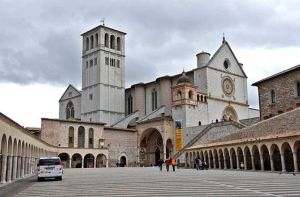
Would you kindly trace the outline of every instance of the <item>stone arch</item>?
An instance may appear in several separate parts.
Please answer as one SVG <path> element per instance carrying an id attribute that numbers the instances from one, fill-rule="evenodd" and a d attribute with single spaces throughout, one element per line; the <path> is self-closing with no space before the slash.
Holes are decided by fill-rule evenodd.
<path id="1" fill-rule="evenodd" d="M 225 164 L 224 159 L 223 150 L 221 149 L 219 149 L 219 153 L 220 163 L 220 169 L 224 169 L 225 168 Z"/>
<path id="2" fill-rule="evenodd" d="M 281 152 L 283 155 L 286 171 L 291 172 L 295 171 L 294 170 L 294 166 L 293 155 L 291 147 L 289 143 L 288 142 L 284 142 L 281 147 Z"/>
<path id="3" fill-rule="evenodd" d="M 103 154 L 98 154 L 96 158 L 96 166 L 97 168 L 108 167 L 106 166 L 107 160 L 107 159 L 105 155 Z"/>
<path id="4" fill-rule="evenodd" d="M 140 162 L 142 166 L 150 166 L 157 165 L 159 160 L 164 160 L 164 147 L 163 138 L 161 132 L 154 128 L 149 128 L 143 132 L 140 138 L 140 152 L 139 156 Z"/>
<path id="5" fill-rule="evenodd" d="M 70 166 L 70 157 L 68 153 L 62 152 L 64 153 L 60 153 L 58 156 L 61 160 L 62 164 L 64 168 L 69 168 Z"/>
<path id="6" fill-rule="evenodd" d="M 95 166 L 94 162 L 95 158 L 93 154 L 89 153 L 85 155 L 84 160 L 84 168 L 94 168 L 94 164 Z"/>
<path id="7" fill-rule="evenodd" d="M 173 156 L 173 144 L 171 139 L 168 139 L 166 143 L 166 158 L 169 158 Z"/>
<path id="8" fill-rule="evenodd" d="M 252 154 L 254 162 L 254 164 L 253 169 L 256 170 L 261 170 L 260 154 L 258 147 L 255 145 L 252 147 Z"/>
<path id="9" fill-rule="evenodd" d="M 271 161 L 271 166 L 273 162 L 274 170 L 277 171 L 282 171 L 282 166 L 280 152 L 279 148 L 277 144 L 272 144 L 270 149 L 271 157 L 272 158 Z"/>
<path id="10" fill-rule="evenodd" d="M 82 165 L 82 160 L 83 162 L 81 154 L 77 153 L 73 154 L 71 163 L 71 167 L 74 168 L 82 168 L 83 164 Z"/>
<path id="11" fill-rule="evenodd" d="M 249 170 L 252 169 L 253 169 L 251 157 L 251 153 L 249 148 L 247 145 L 244 149 L 244 154 L 246 159 L 245 162 L 245 168 Z"/>
<path id="12" fill-rule="evenodd" d="M 238 118 L 238 116 L 235 109 L 230 105 L 229 105 L 225 107 L 222 113 L 222 119 L 225 121 L 229 121 L 233 120 L 236 121 L 240 120 Z"/>
<path id="13" fill-rule="evenodd" d="M 232 166 L 230 167 L 233 169 L 237 169 L 237 159 L 235 158 L 237 158 L 235 149 L 232 147 L 230 150 L 230 154 Z"/>
<path id="14" fill-rule="evenodd" d="M 244 168 L 245 166 L 244 155 L 241 147 L 237 147 L 237 151 L 235 152 L 237 152 L 238 164 L 239 166 L 242 162 L 244 164 Z"/>
<path id="15" fill-rule="evenodd" d="M 8 148 L 6 135 L 4 134 L 3 134 L 1 142 L 1 155 L 2 153 L 1 162 L 1 170 L 0 177 L 1 183 L 5 183 L 6 181 L 6 175 L 7 165 L 2 165 L 2 163 L 7 163 L 7 154 Z M 5 173 L 2 173 L 3 172 Z"/>
<path id="16" fill-rule="evenodd" d="M 217 169 L 220 168 L 219 164 L 219 160 L 217 151 L 215 148 L 213 151 L 213 155 L 215 159 L 215 165 Z"/>
<path id="17" fill-rule="evenodd" d="M 227 148 L 224 149 L 225 163 L 227 165 L 225 165 L 227 169 L 231 169 L 230 160 L 230 156 L 229 152 Z"/>
<path id="18" fill-rule="evenodd" d="M 264 143 L 260 148 L 261 155 L 263 166 L 263 168 L 262 169 L 266 171 L 270 171 L 271 169 L 270 156 L 268 148 Z"/>
<path id="19" fill-rule="evenodd" d="M 126 167 L 128 164 L 128 157 L 126 153 L 124 152 L 123 152 L 119 155 L 119 159 L 118 159 L 120 167 Z"/>
<path id="20" fill-rule="evenodd" d="M 297 161 L 294 162 L 296 163 L 298 168 L 295 168 L 295 171 L 298 172 L 299 172 L 300 168 L 300 140 L 299 140 L 295 142 L 294 145 L 294 154 L 296 154 Z"/>

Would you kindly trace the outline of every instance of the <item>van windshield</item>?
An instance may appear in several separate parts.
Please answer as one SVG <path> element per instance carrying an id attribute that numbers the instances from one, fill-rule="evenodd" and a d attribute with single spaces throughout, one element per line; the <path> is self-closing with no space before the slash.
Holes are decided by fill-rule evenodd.
<path id="1" fill-rule="evenodd" d="M 39 161 L 39 165 L 59 165 L 60 163 L 59 159 L 40 159 Z"/>

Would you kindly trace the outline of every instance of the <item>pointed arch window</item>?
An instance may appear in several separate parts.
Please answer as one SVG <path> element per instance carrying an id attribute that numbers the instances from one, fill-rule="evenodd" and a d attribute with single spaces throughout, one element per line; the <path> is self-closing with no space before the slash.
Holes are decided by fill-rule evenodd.
<path id="1" fill-rule="evenodd" d="M 91 127 L 89 130 L 89 143 L 88 147 L 91 148 L 95 147 L 94 146 L 94 131 Z"/>
<path id="2" fill-rule="evenodd" d="M 98 45 L 98 33 L 96 33 L 95 36 L 95 47 L 99 46 Z"/>
<path id="3" fill-rule="evenodd" d="M 151 93 L 152 97 L 152 111 L 156 110 L 157 108 L 157 92 L 155 88 L 153 89 L 152 90 L 152 95 Z"/>
<path id="4" fill-rule="evenodd" d="M 70 101 L 69 101 L 66 107 L 66 119 L 74 118 L 74 114 L 75 114 L 74 110 L 74 106 L 72 102 Z"/>
<path id="5" fill-rule="evenodd" d="M 299 97 L 300 97 L 300 82 L 299 80 L 296 84 L 296 88 L 297 92 L 296 96 Z"/>
<path id="6" fill-rule="evenodd" d="M 177 92 L 177 100 L 181 100 L 182 98 L 182 93 L 179 89 Z"/>
<path id="7" fill-rule="evenodd" d="M 131 114 L 133 111 L 133 99 L 131 95 L 130 94 L 127 100 L 127 110 L 128 114 Z"/>
<path id="8" fill-rule="evenodd" d="M 271 104 L 275 103 L 276 101 L 276 94 L 274 89 L 273 88 L 270 92 L 270 100 Z"/>
<path id="9" fill-rule="evenodd" d="M 189 94 L 189 99 L 193 99 L 193 93 L 190 89 Z"/>
<path id="10" fill-rule="evenodd" d="M 84 127 L 80 126 L 78 129 L 78 148 L 84 148 L 85 146 L 85 131 Z"/>
<path id="11" fill-rule="evenodd" d="M 73 127 L 69 127 L 69 140 L 68 147 L 70 148 L 74 148 L 74 128 Z"/>
<path id="12" fill-rule="evenodd" d="M 94 47 L 94 36 L 92 34 L 91 39 L 91 49 L 95 48 Z"/>
<path id="13" fill-rule="evenodd" d="M 86 38 L 86 50 L 89 50 L 89 38 Z"/>
<path id="14" fill-rule="evenodd" d="M 109 36 L 106 32 L 105 34 L 105 39 L 104 44 L 105 42 L 105 47 L 109 47 Z"/>
<path id="15" fill-rule="evenodd" d="M 116 36 L 112 35 L 110 37 L 110 47 L 111 49 L 115 49 L 115 37 Z"/>
<path id="16" fill-rule="evenodd" d="M 117 37 L 117 50 L 119 50 L 120 52 L 121 48 L 121 41 L 120 37 Z"/>

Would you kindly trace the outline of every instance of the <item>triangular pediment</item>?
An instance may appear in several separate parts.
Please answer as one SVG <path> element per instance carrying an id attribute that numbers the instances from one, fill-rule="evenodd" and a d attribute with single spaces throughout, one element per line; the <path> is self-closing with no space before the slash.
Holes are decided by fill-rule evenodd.
<path id="1" fill-rule="evenodd" d="M 74 87 L 74 86 L 70 84 L 65 91 L 59 101 L 62 101 L 77 97 L 81 96 L 81 92 Z"/>
<path id="2" fill-rule="evenodd" d="M 242 67 L 238 61 L 236 57 L 228 43 L 228 42 L 224 40 L 222 44 L 210 60 L 207 65 L 207 67 L 211 68 L 228 73 L 241 76 L 247 78 L 247 77 Z M 223 64 L 226 60 L 227 62 L 227 66 Z"/>

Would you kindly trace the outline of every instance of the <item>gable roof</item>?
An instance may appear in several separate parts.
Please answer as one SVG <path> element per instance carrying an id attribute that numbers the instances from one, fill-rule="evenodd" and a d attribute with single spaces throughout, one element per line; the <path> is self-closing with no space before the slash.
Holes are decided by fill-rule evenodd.
<path id="1" fill-rule="evenodd" d="M 203 67 L 208 67 L 208 66 L 216 57 L 220 52 L 223 47 L 226 46 L 228 47 L 233 56 L 235 60 L 238 64 L 238 65 L 242 72 L 245 77 L 247 77 L 247 76 L 244 71 L 240 64 L 240 63 L 236 57 L 228 42 L 226 41 L 224 37 L 223 38 L 222 44 L 210 59 L 206 65 L 206 66 Z"/>
<path id="2" fill-rule="evenodd" d="M 72 98 L 76 97 L 81 96 L 81 91 L 80 91 L 72 85 L 70 83 L 69 86 L 68 86 L 63 94 L 59 100 L 59 101 L 63 101 L 63 98 L 65 94 L 66 94 L 68 90 L 72 88 L 72 89 L 76 90 L 74 91 L 80 95 L 74 96 Z"/>
<path id="3" fill-rule="evenodd" d="M 284 74 L 295 70 L 300 68 L 300 64 L 295 66 L 280 72 L 276 74 L 270 76 L 254 83 L 253 82 L 252 86 L 256 86 L 262 82 L 263 82 L 276 77 Z"/>

